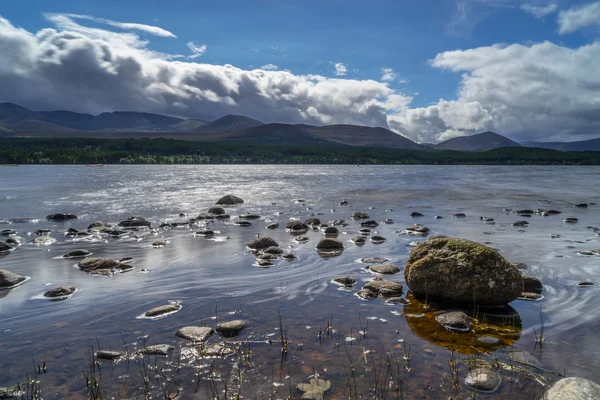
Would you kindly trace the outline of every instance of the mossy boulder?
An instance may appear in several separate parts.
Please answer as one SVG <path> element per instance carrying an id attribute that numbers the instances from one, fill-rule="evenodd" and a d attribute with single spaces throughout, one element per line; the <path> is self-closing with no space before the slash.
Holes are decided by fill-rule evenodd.
<path id="1" fill-rule="evenodd" d="M 495 250 L 475 242 L 463 239 L 453 238 L 440 238 L 426 241 L 413 248 L 406 264 L 405 273 L 405 279 L 408 286 L 415 295 L 438 301 L 446 301 L 455 303 L 485 305 L 493 306 L 506 304 L 516 299 L 523 290 L 523 279 L 517 268 L 504 258 Z"/>

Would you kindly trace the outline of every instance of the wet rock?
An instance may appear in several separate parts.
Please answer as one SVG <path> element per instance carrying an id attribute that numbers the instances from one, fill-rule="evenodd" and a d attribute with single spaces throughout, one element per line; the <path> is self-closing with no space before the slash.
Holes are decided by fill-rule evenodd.
<path id="1" fill-rule="evenodd" d="M 367 220 L 369 221 L 361 222 L 360 226 L 363 227 L 374 228 L 378 226 L 379 225 L 376 221 L 372 220 Z"/>
<path id="2" fill-rule="evenodd" d="M 367 240 L 366 239 L 364 236 L 356 236 L 352 238 L 352 240 L 355 244 L 360 245 L 365 244 Z"/>
<path id="3" fill-rule="evenodd" d="M 513 212 L 520 215 L 531 215 L 535 214 L 535 211 L 527 209 L 523 209 L 521 210 L 517 210 Z"/>
<path id="4" fill-rule="evenodd" d="M 563 220 L 566 223 L 576 223 L 578 222 L 578 218 L 572 217 L 568 217 Z"/>
<path id="5" fill-rule="evenodd" d="M 153 247 L 158 248 L 165 247 L 167 243 L 165 242 L 167 241 L 156 241 L 152 243 L 152 245 Z"/>
<path id="6" fill-rule="evenodd" d="M 252 223 L 248 221 L 236 221 L 235 224 L 237 226 L 244 227 L 248 227 L 252 225 Z"/>
<path id="7" fill-rule="evenodd" d="M 244 320 L 232 320 L 234 321 L 223 322 L 217 324 L 215 330 L 223 336 L 229 337 L 238 335 L 241 331 L 247 327 L 248 323 Z"/>
<path id="8" fill-rule="evenodd" d="M 275 265 L 273 261 L 269 259 L 258 259 L 257 264 L 260 267 L 270 267 L 274 265 Z"/>
<path id="9" fill-rule="evenodd" d="M 515 263 L 511 263 L 511 265 L 519 270 L 526 270 L 528 268 L 527 264 L 520 262 L 513 262 Z"/>
<path id="10" fill-rule="evenodd" d="M 0 269 L 0 289 L 9 288 L 18 285 L 26 280 L 28 278 L 16 274 L 4 269 Z"/>
<path id="11" fill-rule="evenodd" d="M 530 301 L 534 301 L 542 299 L 543 297 L 542 295 L 538 293 L 527 292 L 523 292 L 519 295 L 518 299 L 521 300 Z"/>
<path id="12" fill-rule="evenodd" d="M 423 214 L 419 212 L 414 211 L 410 213 L 410 216 L 413 217 L 421 217 L 425 216 Z"/>
<path id="13" fill-rule="evenodd" d="M 295 242 L 296 241 L 300 243 L 305 243 L 309 241 L 309 238 L 306 236 L 298 236 L 295 238 Z"/>
<path id="14" fill-rule="evenodd" d="M 512 222 L 512 226 L 519 227 L 525 227 L 529 225 L 529 223 L 528 221 L 520 220 L 522 221 L 517 221 L 513 223 Z"/>
<path id="15" fill-rule="evenodd" d="M 597 384 L 587 379 L 575 377 L 561 379 L 551 386 L 542 397 L 543 400 L 585 400 L 600 399 L 600 385 Z"/>
<path id="16" fill-rule="evenodd" d="M 2 252 L 6 252 L 10 251 L 14 249 L 11 245 L 5 242 L 1 241 L 0 242 L 0 253 Z"/>
<path id="17" fill-rule="evenodd" d="M 133 269 L 131 266 L 115 260 L 106 258 L 86 258 L 78 263 L 78 268 L 83 271 L 91 274 L 108 275 L 112 275 L 117 272 L 125 272 L 129 271 Z"/>
<path id="18" fill-rule="evenodd" d="M 430 229 L 425 226 L 418 224 L 414 224 L 405 229 L 406 233 L 413 235 L 422 236 L 426 236 L 430 231 Z"/>
<path id="19" fill-rule="evenodd" d="M 260 215 L 247 213 L 245 214 L 241 214 L 239 215 L 239 219 L 250 220 L 256 220 L 261 218 Z"/>
<path id="20" fill-rule="evenodd" d="M 144 355 L 159 355 L 166 356 L 175 348 L 171 345 L 167 344 L 155 344 L 157 345 L 152 345 L 144 348 L 140 350 L 140 353 Z"/>
<path id="21" fill-rule="evenodd" d="M 56 240 L 57 239 L 46 236 L 41 236 L 34 239 L 33 239 L 31 243 L 42 246 L 43 245 L 45 246 L 50 245 L 56 242 Z"/>
<path id="22" fill-rule="evenodd" d="M 403 288 L 401 284 L 391 281 L 376 278 L 363 286 L 363 289 L 368 289 L 374 292 L 379 294 L 383 294 L 382 291 L 390 297 L 399 296 L 403 293 Z"/>
<path id="23" fill-rule="evenodd" d="M 448 236 L 441 234 L 435 234 L 431 236 L 430 239 L 431 240 L 435 239 L 448 238 Z"/>
<path id="24" fill-rule="evenodd" d="M 211 207 L 208 211 L 209 214 L 216 215 L 222 215 L 226 214 L 225 210 L 221 207 L 215 206 L 216 207 Z"/>
<path id="25" fill-rule="evenodd" d="M 215 344 L 208 344 L 198 349 L 199 355 L 207 357 L 224 357 L 235 353 L 235 349 L 222 343 L 217 343 Z"/>
<path id="26" fill-rule="evenodd" d="M 100 360 L 115 360 L 121 358 L 124 354 L 124 353 L 116 351 L 103 350 L 99 350 L 96 354 L 96 358 Z"/>
<path id="27" fill-rule="evenodd" d="M 372 264 L 382 264 L 387 262 L 390 261 L 384 258 L 375 257 L 373 258 L 362 258 L 359 260 L 363 263 Z"/>
<path id="28" fill-rule="evenodd" d="M 178 311 L 182 308 L 181 305 L 177 304 L 170 304 L 166 305 L 155 307 L 147 311 L 143 314 L 147 317 L 156 317 L 171 313 L 177 312 Z"/>
<path id="29" fill-rule="evenodd" d="M 469 371 L 465 377 L 465 384 L 470 387 L 478 391 L 487 392 L 491 392 L 496 390 L 500 386 L 501 382 L 501 378 L 499 374 L 494 370 L 490 368 L 476 368 Z"/>
<path id="30" fill-rule="evenodd" d="M 34 230 L 34 234 L 39 236 L 44 235 L 48 235 L 52 232 L 51 231 L 50 229 L 39 229 L 35 231 Z M 15 233 L 16 235 L 16 232 Z"/>
<path id="31" fill-rule="evenodd" d="M 579 203 L 572 205 L 577 208 L 587 208 L 588 206 L 588 204 L 586 203 Z"/>
<path id="32" fill-rule="evenodd" d="M 4 243 L 0 241 L 0 253 L 6 252 L 7 251 L 12 250 L 12 248 L 10 249 L 6 247 L 6 245 L 10 246 L 15 247 L 19 246 L 21 244 L 21 240 L 22 238 L 18 236 L 12 236 L 8 238 L 7 238 L 5 243 L 4 241 Z"/>
<path id="33" fill-rule="evenodd" d="M 195 222 L 202 220 L 214 220 L 216 216 L 212 214 L 206 213 L 200 213 L 195 218 L 190 221 Z"/>
<path id="34" fill-rule="evenodd" d="M 128 228 L 135 228 L 150 227 L 152 223 L 141 217 L 133 216 L 124 221 L 121 221 L 118 225 L 119 227 Z"/>
<path id="35" fill-rule="evenodd" d="M 213 230 L 208 229 L 206 230 L 197 231 L 196 234 L 196 235 L 206 237 L 212 237 L 216 234 L 215 233 Z"/>
<path id="36" fill-rule="evenodd" d="M 43 294 L 44 297 L 53 298 L 57 298 L 69 296 L 73 295 L 77 290 L 77 288 L 73 287 L 57 287 L 51 289 L 47 291 Z"/>
<path id="37" fill-rule="evenodd" d="M 259 261 L 260 260 L 274 260 L 278 259 L 278 256 L 275 254 L 262 253 L 257 257 Z"/>
<path id="38" fill-rule="evenodd" d="M 471 321 L 470 317 L 463 312 L 459 311 L 449 312 L 435 316 L 436 321 L 445 327 L 446 329 L 454 331 L 465 332 L 469 331 L 471 326 Z"/>
<path id="39" fill-rule="evenodd" d="M 378 296 L 378 294 L 370 289 L 363 288 L 357 292 L 357 296 L 362 299 L 367 300 L 372 300 L 377 298 Z"/>
<path id="40" fill-rule="evenodd" d="M 217 200 L 216 204 L 218 205 L 235 206 L 235 205 L 244 203 L 244 200 L 236 196 L 232 195 L 226 195 Z"/>
<path id="41" fill-rule="evenodd" d="M 17 231 L 16 231 L 12 229 L 8 229 L 0 231 L 0 236 L 13 236 L 17 234 Z"/>
<path id="42" fill-rule="evenodd" d="M 207 340 L 213 333 L 213 329 L 209 327 L 192 326 L 188 326 L 180 329 L 176 331 L 175 335 L 181 338 L 195 342 L 203 342 Z"/>
<path id="43" fill-rule="evenodd" d="M 332 226 L 330 227 L 325 228 L 324 233 L 327 236 L 338 236 L 339 234 L 339 230 L 335 227 Z"/>
<path id="44" fill-rule="evenodd" d="M 55 221 L 65 221 L 77 219 L 78 218 L 75 214 L 59 213 L 55 213 L 57 214 L 53 214 L 46 216 L 47 221 L 48 220 Z"/>
<path id="45" fill-rule="evenodd" d="M 289 261 L 297 259 L 297 256 L 291 253 L 287 253 L 282 256 L 283 259 L 285 259 Z"/>
<path id="46" fill-rule="evenodd" d="M 399 272 L 400 272 L 400 268 L 393 264 L 385 263 L 387 264 L 378 264 L 371 267 L 370 268 L 371 271 L 380 274 L 395 274 Z"/>
<path id="47" fill-rule="evenodd" d="M 306 224 L 302 222 L 295 220 L 290 220 L 286 225 L 286 230 L 287 230 L 292 233 L 304 233 L 308 232 L 309 228 L 310 227 Z"/>
<path id="48" fill-rule="evenodd" d="M 307 225 L 312 226 L 317 226 L 321 225 L 321 222 L 319 218 L 310 218 L 303 222 Z"/>
<path id="49" fill-rule="evenodd" d="M 255 239 L 252 242 L 248 244 L 248 248 L 255 250 L 262 250 L 266 249 L 270 247 L 279 247 L 279 244 L 273 239 L 269 237 L 266 236 Z"/>
<path id="50" fill-rule="evenodd" d="M 379 244 L 385 242 L 386 240 L 387 239 L 383 237 L 378 235 L 376 235 L 371 237 L 371 242 L 375 244 Z"/>
<path id="51" fill-rule="evenodd" d="M 523 292 L 536 293 L 541 294 L 543 290 L 543 285 L 541 281 L 537 278 L 532 276 L 527 275 L 523 275 L 522 278 L 523 278 L 524 286 Z"/>
<path id="52" fill-rule="evenodd" d="M 449 238 L 427 240 L 412 249 L 405 270 L 405 279 L 408 286 L 417 296 L 424 296 L 436 300 L 470 304 L 489 305 L 504 305 L 516 299 L 523 290 L 523 280 L 518 270 L 495 250 L 475 242 L 463 239 Z"/>
<path id="53" fill-rule="evenodd" d="M 454 218 L 464 218 L 467 216 L 463 213 L 456 213 L 455 215 L 454 213 Z"/>
<path id="54" fill-rule="evenodd" d="M 218 215 L 215 215 L 215 219 L 219 220 L 223 220 L 230 219 L 230 215 L 226 214 L 222 214 Z"/>
<path id="55" fill-rule="evenodd" d="M 118 229 L 111 229 L 113 230 L 109 230 L 105 231 L 105 233 L 112 237 L 120 237 L 124 236 L 129 235 L 129 232 L 124 230 Z"/>
<path id="56" fill-rule="evenodd" d="M 349 204 L 348 201 L 344 200 L 339 203 L 340 206 L 344 206 Z"/>
<path id="57" fill-rule="evenodd" d="M 316 249 L 321 250 L 340 250 L 344 249 L 343 243 L 335 239 L 331 238 L 325 238 L 320 240 L 318 244 L 316 245 Z"/>
<path id="58" fill-rule="evenodd" d="M 270 246 L 262 251 L 263 254 L 266 254 L 279 255 L 284 253 L 284 250 L 276 246 Z"/>
<path id="59" fill-rule="evenodd" d="M 481 216 L 478 218 L 482 221 L 487 222 L 493 222 L 494 220 L 495 219 L 491 218 L 485 216 Z"/>
<path id="60" fill-rule="evenodd" d="M 389 219 L 384 219 L 386 220 L 382 221 L 382 223 L 387 224 L 393 224 L 394 222 L 393 220 L 388 218 Z"/>
<path id="61" fill-rule="evenodd" d="M 279 229 L 279 223 L 271 223 L 266 226 L 266 229 L 273 230 L 277 229 L 278 227 Z"/>
<path id="62" fill-rule="evenodd" d="M 371 234 L 371 229 L 369 228 L 363 228 L 359 230 L 359 234 L 360 233 L 363 235 L 367 235 L 367 236 Z"/>
<path id="63" fill-rule="evenodd" d="M 590 287 L 596 285 L 592 282 L 584 281 L 583 282 L 579 282 L 577 285 L 577 286 L 582 287 Z"/>
<path id="64" fill-rule="evenodd" d="M 89 224 L 87 229 L 90 230 L 102 230 L 106 228 L 105 224 L 103 222 L 99 221 L 92 222 L 94 223 Z"/>
<path id="65" fill-rule="evenodd" d="M 353 212 L 352 214 L 352 218 L 357 219 L 365 219 L 369 218 L 368 214 L 364 212 Z"/>
<path id="66" fill-rule="evenodd" d="M 333 281 L 343 286 L 348 287 L 355 286 L 353 285 L 357 282 L 356 281 L 354 278 L 350 277 L 338 277 L 333 280 Z"/>
<path id="67" fill-rule="evenodd" d="M 443 216 L 436 215 L 434 218 L 435 219 L 443 219 Z"/>
<path id="68" fill-rule="evenodd" d="M 409 304 L 409 301 L 403 298 L 399 297 L 390 297 L 384 302 L 391 304 Z"/>

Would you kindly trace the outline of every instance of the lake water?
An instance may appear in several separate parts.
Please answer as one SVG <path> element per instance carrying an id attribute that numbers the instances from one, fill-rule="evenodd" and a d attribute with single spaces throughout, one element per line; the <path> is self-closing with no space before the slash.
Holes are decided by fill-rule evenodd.
<path id="1" fill-rule="evenodd" d="M 577 209 L 573 203 L 600 203 L 600 171 L 599 167 L 467 166 L 203 166 L 25 166 L 0 168 L 0 229 L 16 229 L 24 244 L 0 259 L 0 268 L 32 278 L 16 289 L 0 291 L 0 388 L 33 379 L 45 399 L 89 398 L 84 375 L 90 373 L 92 348 L 131 350 L 148 344 L 165 343 L 176 347 L 170 357 L 149 357 L 116 363 L 103 361 L 97 375 L 104 398 L 163 398 L 166 392 L 179 390 L 179 398 L 206 398 L 214 393 L 241 392 L 241 398 L 300 398 L 302 392 L 295 386 L 315 374 L 331 383 L 323 398 L 411 398 L 471 398 L 473 391 L 464 385 L 463 377 L 474 363 L 500 361 L 501 387 L 491 394 L 477 394 L 486 398 L 533 398 L 562 374 L 600 381 L 600 256 L 583 256 L 577 252 L 600 248 L 600 237 L 588 227 L 600 225 L 600 204 Z M 437 233 L 488 243 L 510 261 L 526 263 L 528 274 L 540 278 L 545 286 L 542 301 L 512 301 L 512 313 L 497 326 L 502 343 L 490 348 L 476 343 L 473 336 L 450 333 L 431 322 L 432 310 L 415 300 L 409 305 L 387 305 L 383 299 L 364 301 L 353 294 L 371 277 L 360 257 L 383 257 L 403 268 L 412 242 L 426 239 L 397 233 L 417 221 Z M 70 227 L 84 229 L 93 221 L 116 223 L 133 215 L 144 216 L 156 226 L 163 222 L 181 221 L 180 212 L 192 217 L 210 208 L 220 196 L 230 193 L 240 196 L 246 203 L 228 210 L 233 219 L 209 224 L 228 240 L 218 241 L 193 236 L 200 226 L 140 232 L 121 238 L 68 239 L 63 233 Z M 183 325 L 213 324 L 218 321 L 241 318 L 251 322 L 236 340 L 247 341 L 232 358 L 189 361 L 185 342 L 172 334 Z M 300 244 L 283 228 L 290 217 L 305 220 L 313 215 L 325 221 L 344 219 L 350 224 L 339 231 L 346 250 L 338 257 L 322 258 L 314 249 L 323 233 L 311 230 L 308 243 Z M 133 257 L 133 271 L 109 277 L 90 276 L 75 268 L 76 261 L 59 257 L 76 248 L 88 249 L 97 257 Z M 259 268 L 246 245 L 258 235 L 268 235 L 299 258 L 293 261 L 278 260 L 272 268 Z M 352 211 L 366 211 L 376 222 L 391 218 L 394 224 L 380 224 L 376 231 L 387 239 L 386 243 L 356 246 L 349 240 L 358 233 L 359 223 L 350 218 Z M 558 209 L 562 215 L 532 216 L 526 229 L 510 226 L 522 218 L 503 209 Z M 158 320 L 136 319 L 148 309 L 176 301 L 183 306 L 179 312 Z M 79 291 L 69 300 L 54 302 L 39 298 L 49 287 L 76 286 Z M 527 352 L 539 366 L 508 369 L 513 352 Z M 51 229 L 56 242 L 45 247 L 31 244 L 36 229 Z M 337 276 L 352 276 L 360 282 L 350 292 L 330 283 Z M 61 224 L 44 220 L 46 215 L 59 212 L 75 213 L 79 219 Z M 237 215 L 248 211 L 262 216 L 249 227 L 236 226 Z M 290 343 L 285 358 L 281 359 L 279 320 Z M 279 230 L 264 229 L 270 220 L 280 222 Z M 535 343 L 543 322 L 544 346 Z M 579 217 L 578 224 L 564 224 L 564 217 Z M 404 284 L 403 273 L 386 278 Z M 151 246 L 156 240 L 168 241 L 163 249 Z M 576 283 L 591 281 L 597 285 L 582 289 Z M 482 223 L 480 216 L 494 218 L 495 224 Z M 419 219 L 409 217 L 411 210 L 425 214 Z M 17 218 L 32 218 L 30 222 L 8 223 Z M 465 213 L 467 218 L 453 218 L 454 213 Z M 448 363 L 454 359 L 458 367 L 453 370 Z M 46 373 L 37 370 L 46 361 Z M 216 333 L 209 342 L 221 341 Z"/>

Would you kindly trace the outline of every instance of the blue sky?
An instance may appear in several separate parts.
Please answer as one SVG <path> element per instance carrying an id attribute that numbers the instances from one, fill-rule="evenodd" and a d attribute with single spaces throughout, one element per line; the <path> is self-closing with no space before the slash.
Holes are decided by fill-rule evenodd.
<path id="1" fill-rule="evenodd" d="M 536 129 L 523 122 L 513 133 L 507 126 L 511 116 L 494 114 L 513 105 L 509 99 L 502 100 L 507 104 L 490 104 L 471 93 L 461 97 L 460 92 L 473 86 L 488 92 L 496 78 L 489 75 L 485 89 L 472 83 L 482 74 L 490 73 L 484 66 L 458 65 L 453 61 L 432 66 L 431 61 L 439 55 L 457 56 L 447 52 L 477 50 L 520 45 L 524 62 L 534 54 L 560 53 L 595 44 L 600 20 L 577 22 L 578 15 L 573 16 L 575 27 L 567 33 L 561 32 L 560 13 L 596 4 L 592 2 L 490 0 L 404 1 L 371 1 L 367 3 L 354 1 L 238 1 L 202 2 L 186 0 L 157 1 L 127 1 L 3 0 L 0 4 L 0 15 L 13 26 L 33 34 L 49 27 L 58 31 L 71 29 L 48 20 L 48 14 L 79 14 L 113 21 L 143 24 L 164 29 L 177 37 L 167 37 L 135 31 L 146 52 L 154 51 L 163 54 L 188 56 L 192 53 L 188 44 L 192 41 L 196 47 L 206 46 L 197 58 L 173 58 L 173 62 L 181 62 L 222 66 L 228 64 L 245 71 L 257 69 L 288 71 L 295 76 L 313 75 L 356 82 L 371 80 L 385 84 L 392 92 L 382 95 L 380 90 L 375 96 L 382 102 L 395 103 L 404 101 L 392 96 L 403 96 L 407 104 L 381 107 L 385 115 L 403 115 L 381 121 L 368 110 L 364 119 L 366 125 L 383 125 L 414 139 L 433 140 L 469 133 L 489 127 L 506 131 L 525 138 L 539 138 L 542 130 L 553 125 L 551 120 Z M 274 119 L 290 122 L 328 122 L 362 122 L 360 117 L 324 114 L 320 108 L 317 113 L 303 113 L 301 117 L 274 113 Z M 554 139 L 573 135 L 594 136 L 599 125 L 576 121 L 545 137 Z M 440 101 L 459 102 L 464 99 L 464 118 L 475 118 L 476 122 L 452 121 L 442 115 Z M 125 34 L 128 30 L 108 25 L 104 21 L 73 19 L 78 25 Z M 535 109 L 521 119 L 552 114 L 550 110 Z M 112 108 L 99 98 L 90 112 Z M 410 126 L 416 117 L 437 119 Z M 553 49 L 533 48 L 544 41 L 553 44 Z M 212 115 L 227 111 L 224 107 L 210 108 Z M 186 103 L 184 108 L 191 118 L 195 108 Z M 592 100 L 591 111 L 597 106 L 595 92 L 589 95 Z M 235 106 L 232 111 L 258 112 Z M 448 113 L 455 113 L 456 103 L 450 103 Z M 525 65 L 515 67 L 521 72 L 530 67 Z M 404 116 L 409 108 L 420 111 Z M 474 78 L 464 83 L 464 73 Z M 356 108 L 360 114 L 369 104 Z M 164 113 L 175 114 L 167 106 Z M 384 79 L 384 68 L 390 69 Z M 555 85 L 549 81 L 540 84 Z M 559 94 L 565 90 L 557 87 Z"/>

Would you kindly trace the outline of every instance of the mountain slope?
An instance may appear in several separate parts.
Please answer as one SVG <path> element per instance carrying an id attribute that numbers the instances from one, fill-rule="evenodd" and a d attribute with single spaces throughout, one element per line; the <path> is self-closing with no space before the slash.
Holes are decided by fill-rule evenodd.
<path id="1" fill-rule="evenodd" d="M 205 125 L 200 129 L 197 130 L 197 132 L 226 132 L 235 131 L 252 128 L 264 125 L 264 123 L 262 122 L 245 116 L 229 114 L 212 122 Z"/>
<path id="2" fill-rule="evenodd" d="M 445 150 L 468 151 L 478 151 L 476 152 L 486 151 L 502 147 L 520 147 L 521 145 L 503 136 L 489 131 L 469 136 L 465 136 L 453 138 L 435 145 L 435 149 Z"/>
<path id="3" fill-rule="evenodd" d="M 421 148 L 424 147 L 400 135 L 381 127 L 371 127 L 351 125 L 330 125 L 319 127 L 305 127 L 306 130 L 327 141 L 330 142 L 354 146 L 369 146 L 380 147 L 403 148 Z"/>
<path id="4" fill-rule="evenodd" d="M 18 121 L 26 119 L 36 119 L 39 115 L 35 112 L 26 108 L 13 103 L 0 103 L 0 121 Z"/>
<path id="5" fill-rule="evenodd" d="M 600 151 L 600 138 L 593 139 L 584 141 L 564 142 L 523 142 L 522 145 L 528 147 L 532 147 L 552 149 L 562 151 Z"/>

